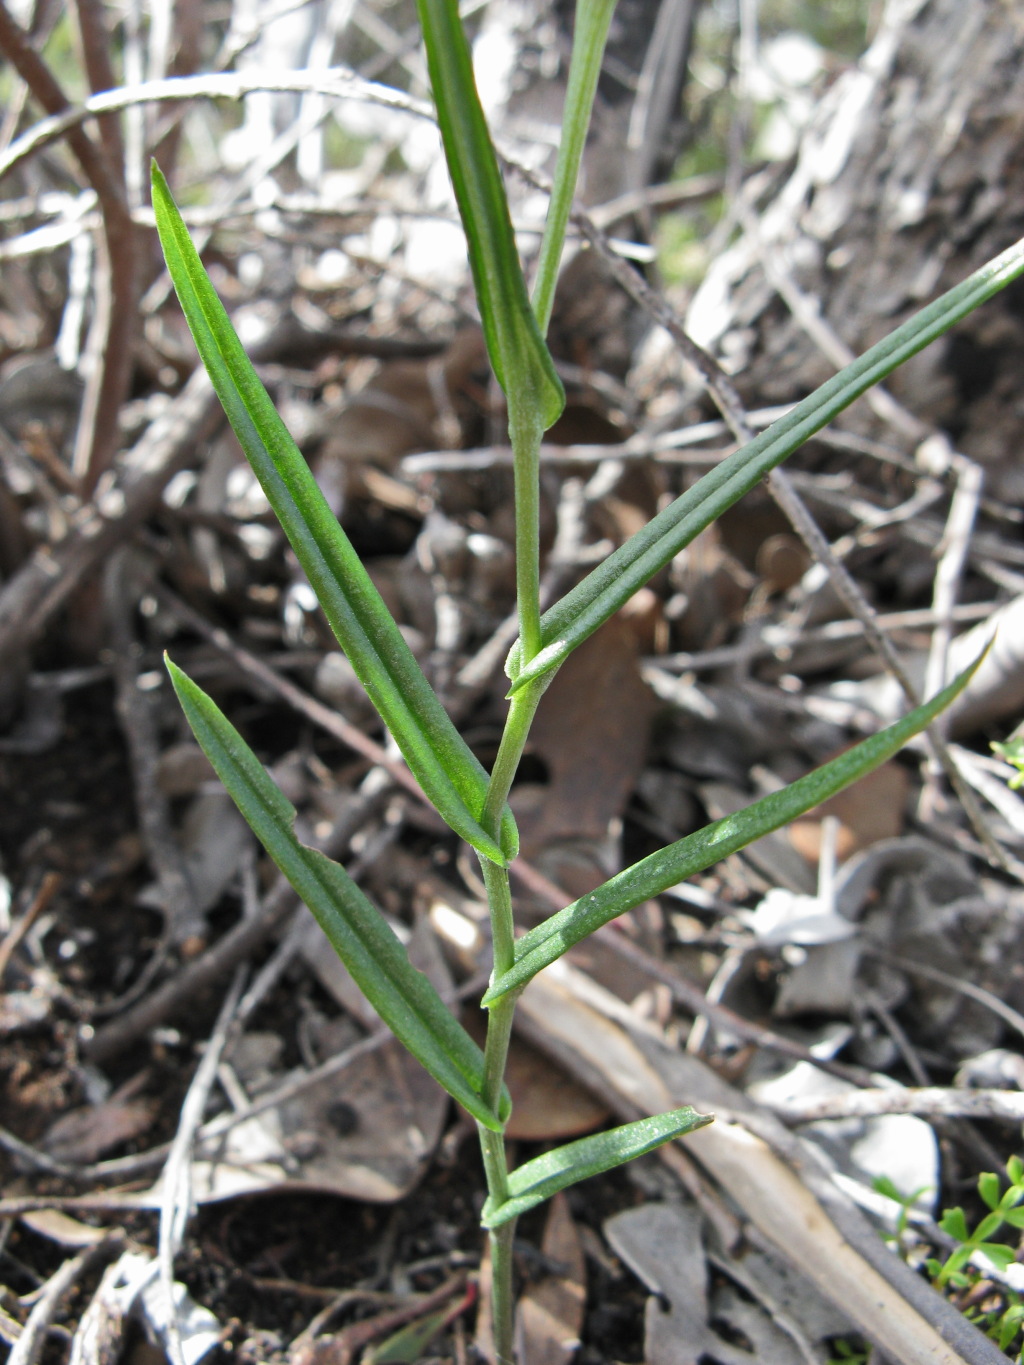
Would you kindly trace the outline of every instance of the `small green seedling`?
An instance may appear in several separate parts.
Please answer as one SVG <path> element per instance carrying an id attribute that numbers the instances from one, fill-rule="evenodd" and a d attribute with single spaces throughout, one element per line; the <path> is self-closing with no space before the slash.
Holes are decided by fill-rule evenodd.
<path id="1" fill-rule="evenodd" d="M 872 1181 L 872 1187 L 875 1191 L 896 1203 L 899 1207 L 894 1235 L 892 1239 L 897 1248 L 901 1247 L 909 1225 L 910 1214 L 919 1199 L 930 1190 L 931 1186 L 921 1186 L 910 1194 L 904 1194 L 888 1176 L 881 1176 Z"/>
<path id="2" fill-rule="evenodd" d="M 972 1281 L 962 1272 L 975 1252 L 986 1255 L 999 1269 L 1004 1270 L 1016 1260 L 1016 1248 L 1005 1243 L 991 1240 L 1006 1226 L 1024 1230 L 1024 1207 L 1020 1207 L 1024 1198 L 1024 1165 L 1016 1155 L 1007 1163 L 1006 1172 L 1010 1182 L 1005 1192 L 1000 1193 L 1001 1179 L 995 1172 L 982 1173 L 978 1179 L 978 1193 L 990 1211 L 970 1233 L 963 1209 L 958 1206 L 945 1211 L 938 1225 L 960 1244 L 943 1262 L 931 1258 L 925 1263 L 937 1289 L 949 1284 L 959 1288 L 966 1288 Z"/>
<path id="3" fill-rule="evenodd" d="M 1005 742 L 992 741 L 990 747 L 996 755 L 1018 770 L 1008 781 L 1008 786 L 1013 790 L 1019 790 L 1024 788 L 1024 731 L 1013 735 Z"/>
<path id="4" fill-rule="evenodd" d="M 831 1347 L 835 1354 L 829 1357 L 826 1365 L 867 1365 L 871 1355 L 871 1350 L 863 1345 L 853 1343 L 846 1338 L 835 1338 L 831 1343 Z"/>
<path id="5" fill-rule="evenodd" d="M 923 1264 L 937 1290 L 953 1289 L 968 1302 L 963 1307 L 964 1314 L 1006 1352 L 1024 1323 L 1024 1300 L 1021 1295 L 1002 1286 L 988 1286 L 992 1291 L 978 1304 L 971 1302 L 971 1293 L 988 1285 L 984 1270 L 969 1263 L 974 1252 L 984 1254 L 1002 1271 L 1016 1259 L 1015 1247 L 992 1240 L 1006 1225 L 1024 1229 L 1024 1164 L 1014 1156 L 1005 1167 L 1011 1184 L 1006 1191 L 1000 1195 L 1000 1179 L 995 1173 L 984 1173 L 978 1177 L 978 1191 L 990 1211 L 970 1234 L 963 1209 L 958 1207 L 944 1211 L 938 1226 L 958 1244 L 944 1261 L 929 1257 Z M 887 1176 L 872 1181 L 873 1189 L 900 1205 L 895 1234 L 891 1239 L 896 1249 L 906 1260 L 905 1238 L 914 1204 L 929 1187 L 922 1187 L 909 1195 L 903 1194 Z"/>
<path id="6" fill-rule="evenodd" d="M 437 115 L 462 221 L 491 365 L 506 395 L 514 469 L 519 638 L 509 658 L 510 707 L 494 768 L 487 774 L 445 712 L 250 364 L 200 261 L 159 169 L 153 168 L 153 205 L 165 260 L 198 349 L 225 411 L 342 648 L 426 795 L 444 819 L 479 855 L 491 913 L 493 970 L 483 1004 L 489 1015 L 482 1051 L 409 958 L 383 916 L 340 866 L 299 841 L 294 830 L 295 810 L 228 719 L 199 687 L 169 661 L 171 680 L 196 737 L 250 825 L 315 917 L 358 985 L 397 1037 L 477 1123 L 489 1193 L 481 1218 L 490 1238 L 495 1349 L 502 1363 L 513 1360 L 512 1240 L 518 1215 L 584 1178 L 613 1168 L 712 1121 L 688 1106 L 576 1141 L 508 1170 L 504 1138 L 511 1105 L 503 1077 L 517 997 L 533 976 L 598 927 L 809 810 L 891 757 L 955 699 L 977 664 L 912 713 L 792 785 L 645 858 L 516 940 L 508 869 L 517 852 L 517 833 L 506 799 L 541 696 L 563 660 L 716 518 L 846 406 L 1024 271 L 1022 241 L 903 324 L 763 433 L 722 461 L 542 615 L 540 610 L 539 453 L 541 438 L 562 411 L 563 391 L 544 339 L 575 185 L 614 0 L 577 0 L 575 39 L 554 185 L 532 298 L 525 282 L 498 164 L 474 83 L 470 52 L 454 0 L 417 0 Z"/>
<path id="7" fill-rule="evenodd" d="M 975 1252 L 983 1255 L 1004 1272 L 1016 1259 L 1017 1247 L 992 1240 L 1006 1227 L 1024 1230 L 1024 1163 L 1015 1155 L 1007 1162 L 1006 1173 L 1010 1183 L 1005 1191 L 1000 1194 L 1001 1178 L 994 1172 L 981 1173 L 977 1181 L 979 1194 L 990 1211 L 971 1233 L 962 1207 L 955 1207 L 944 1212 L 938 1226 L 960 1244 L 942 1261 L 931 1257 L 924 1263 L 936 1289 L 970 1291 L 985 1280 L 984 1270 L 969 1264 Z M 964 1313 L 1006 1352 L 1024 1325 L 1024 1301 L 1021 1294 L 1001 1288 L 996 1304 L 969 1305 Z"/>

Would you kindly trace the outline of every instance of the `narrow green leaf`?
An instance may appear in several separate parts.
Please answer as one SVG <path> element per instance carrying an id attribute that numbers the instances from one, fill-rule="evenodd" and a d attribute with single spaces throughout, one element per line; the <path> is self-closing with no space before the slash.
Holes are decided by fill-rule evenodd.
<path id="1" fill-rule="evenodd" d="M 648 856 L 542 922 L 516 942 L 514 967 L 496 978 L 482 1000 L 484 1005 L 490 1007 L 508 992 L 519 988 L 578 942 L 625 911 L 661 893 L 803 814 L 885 762 L 955 699 L 979 665 L 986 652 L 941 692 L 894 724 L 788 786 Z"/>
<path id="2" fill-rule="evenodd" d="M 154 162 L 152 174 L 154 212 L 168 269 L 201 357 L 230 422 L 306 574 L 331 627 L 424 792 L 452 828 L 488 858 L 503 865 L 516 854 L 517 836 L 510 812 L 503 818 L 500 845 L 479 825 L 488 781 L 486 772 L 461 738 L 420 668 L 249 361 L 201 263 L 163 177 Z"/>
<path id="3" fill-rule="evenodd" d="M 508 1177 L 509 1199 L 497 1205 L 491 1196 L 485 1202 L 481 1216 L 481 1224 L 490 1230 L 498 1227 L 571 1185 L 624 1164 L 655 1149 L 671 1139 L 680 1137 L 713 1121 L 714 1115 L 700 1114 L 691 1107 L 684 1107 L 661 1115 L 640 1120 L 566 1144 L 529 1161 L 511 1172 Z"/>
<path id="4" fill-rule="evenodd" d="M 524 667 L 521 644 L 514 645 L 507 664 L 512 693 L 532 679 L 559 666 L 567 656 L 710 523 L 859 396 L 1024 272 L 1024 239 L 918 313 L 819 388 L 750 443 L 731 454 L 618 549 L 542 616 L 541 625 L 542 648 Z"/>
<path id="5" fill-rule="evenodd" d="M 1018 1306 L 1016 1313 L 1013 1306 L 1004 1313 L 998 1324 L 998 1343 L 1000 1350 L 1005 1352 L 1017 1334 L 1019 1329 L 1021 1318 L 1024 1314 L 1024 1309 Z"/>
<path id="6" fill-rule="evenodd" d="M 440 1308 L 403 1326 L 377 1346 L 364 1353 L 361 1358 L 362 1365 L 413 1365 L 428 1357 L 427 1347 L 447 1324 L 453 1312 L 452 1305 Z"/>
<path id="7" fill-rule="evenodd" d="M 471 1115 L 493 1131 L 500 1131 L 508 1110 L 507 1099 L 501 1115 L 495 1116 L 479 1096 L 485 1066 L 482 1052 L 450 1012 L 427 977 L 413 967 L 404 948 L 384 918 L 340 865 L 298 841 L 294 832 L 295 809 L 212 699 L 168 659 L 167 665 L 175 691 L 196 738 L 245 819 L 322 928 L 328 940 L 380 1017 L 417 1060 Z"/>
<path id="8" fill-rule="evenodd" d="M 516 246 L 504 187 L 475 83 L 470 49 L 459 17 L 457 0 L 417 0 L 432 90 L 450 175 L 467 239 L 471 268 L 491 365 L 510 403 L 510 430 L 514 447 L 518 444 L 514 428 L 520 407 L 541 414 L 542 430 L 552 425 L 564 407 L 564 392 L 531 307 Z"/>
<path id="9" fill-rule="evenodd" d="M 546 334 L 553 304 L 563 246 L 603 58 L 609 28 L 617 0 L 577 0 L 571 60 L 566 92 L 561 137 L 554 175 L 551 196 L 537 268 L 533 297 L 533 306 L 541 333 Z"/>

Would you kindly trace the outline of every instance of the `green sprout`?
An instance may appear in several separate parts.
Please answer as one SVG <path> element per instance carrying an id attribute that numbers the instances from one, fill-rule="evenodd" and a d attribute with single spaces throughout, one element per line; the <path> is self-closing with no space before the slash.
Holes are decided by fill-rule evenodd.
<path id="1" fill-rule="evenodd" d="M 931 1258 L 926 1264 L 936 1288 L 944 1288 L 948 1283 L 960 1288 L 966 1288 L 971 1282 L 963 1272 L 974 1253 L 983 1254 L 1002 1271 L 1016 1260 L 1016 1249 L 1008 1244 L 991 1240 L 1006 1226 L 1024 1230 L 1024 1207 L 1020 1207 L 1024 1198 L 1024 1163 L 1014 1155 L 1007 1164 L 1006 1170 L 1010 1183 L 1005 1192 L 1000 1193 L 1001 1178 L 995 1173 L 982 1173 L 978 1178 L 978 1191 L 989 1212 L 971 1233 L 968 1229 L 965 1213 L 959 1206 L 946 1210 L 938 1225 L 959 1244 L 943 1263 Z"/>
<path id="2" fill-rule="evenodd" d="M 1024 787 L 1024 732 L 1013 735 L 1005 742 L 991 742 L 990 747 L 996 755 L 1019 770 L 1008 780 L 1008 786 L 1013 790 L 1019 790 Z"/>
<path id="3" fill-rule="evenodd" d="M 512 1241 L 517 1217 L 558 1191 L 708 1124 L 712 1118 L 685 1107 L 569 1143 L 509 1171 L 504 1136 L 511 1106 L 503 1078 L 517 996 L 535 974 L 606 922 L 809 810 L 884 762 L 947 707 L 967 683 L 977 663 L 909 715 L 798 781 L 640 861 L 515 940 L 508 868 L 517 851 L 517 833 L 506 799 L 541 696 L 564 659 L 713 520 L 859 396 L 1024 271 L 1024 243 L 1019 243 L 910 319 L 751 442 L 728 457 L 610 556 L 542 616 L 540 609 L 539 450 L 543 434 L 558 417 L 565 399 L 544 339 L 580 161 L 614 0 L 579 0 L 561 146 L 532 299 L 516 247 L 502 178 L 473 79 L 470 54 L 455 0 L 417 0 L 437 115 L 464 230 L 491 365 L 506 394 L 514 465 L 519 639 L 509 658 L 510 707 L 494 768 L 486 773 L 447 715 L 256 375 L 199 259 L 161 172 L 153 167 L 153 205 L 166 263 L 203 363 L 245 452 L 336 636 L 422 789 L 444 820 L 479 856 L 491 914 L 493 957 L 485 1046 L 478 1047 L 425 976 L 416 970 L 381 913 L 338 864 L 300 842 L 294 830 L 295 811 L 238 732 L 209 696 L 169 660 L 171 680 L 198 741 L 252 829 L 318 921 L 330 943 L 383 1020 L 433 1077 L 477 1121 L 488 1192 L 481 1219 L 490 1239 L 495 1350 L 501 1362 L 513 1361 Z"/>
<path id="4" fill-rule="evenodd" d="M 959 1244 L 943 1261 L 930 1257 L 925 1264 L 935 1288 L 972 1291 L 986 1280 L 984 1271 L 971 1263 L 971 1258 L 979 1253 L 1004 1272 L 1016 1259 L 1016 1247 L 992 1240 L 1006 1227 L 1024 1230 L 1024 1163 L 1015 1155 L 1008 1162 L 1005 1170 L 1010 1183 L 1002 1194 L 1000 1176 L 991 1172 L 981 1173 L 977 1183 L 979 1195 L 989 1210 L 973 1230 L 969 1230 L 963 1208 L 946 1209 L 938 1225 Z M 1000 1287 L 994 1303 L 970 1304 L 964 1313 L 1006 1352 L 1024 1325 L 1024 1300 L 1018 1292 Z"/>
<path id="5" fill-rule="evenodd" d="M 846 1338 L 837 1338 L 832 1341 L 831 1346 L 835 1354 L 829 1357 L 826 1365 L 866 1365 L 872 1352 L 863 1346 L 855 1344 Z"/>

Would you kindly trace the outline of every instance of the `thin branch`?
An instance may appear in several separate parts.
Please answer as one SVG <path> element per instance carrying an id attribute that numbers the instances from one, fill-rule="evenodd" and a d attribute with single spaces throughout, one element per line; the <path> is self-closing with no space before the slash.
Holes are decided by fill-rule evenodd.
<path id="1" fill-rule="evenodd" d="M 239 100 L 249 94 L 261 91 L 285 93 L 319 93 L 339 98 L 363 100 L 434 122 L 433 107 L 387 86 L 366 80 L 347 68 L 337 66 L 326 71 L 262 71 L 216 73 L 144 82 L 95 95 L 76 108 L 67 103 L 49 110 L 51 116 L 42 120 L 13 143 L 0 161 L 0 179 L 23 160 L 64 135 L 83 137 L 82 125 L 101 115 L 139 104 L 177 102 L 202 98 Z M 2 27 L 0 30 L 0 51 L 6 51 Z"/>
<path id="2" fill-rule="evenodd" d="M 1024 1093 L 1019 1091 L 962 1089 L 938 1087 L 904 1088 L 903 1087 L 864 1089 L 807 1101 L 765 1101 L 766 1105 L 788 1124 L 801 1124 L 830 1119 L 869 1118 L 892 1114 L 913 1114 L 918 1116 L 1000 1121 L 1020 1124 L 1024 1119 Z"/>
<path id="3" fill-rule="evenodd" d="M 95 0 L 74 0 L 83 65 L 92 93 L 100 93 L 115 88 L 118 84 L 110 58 L 110 35 L 107 31 L 102 8 Z M 124 164 L 124 147 L 119 120 L 111 113 L 97 120 L 101 142 L 111 160 L 114 173 L 122 179 Z"/>
<path id="4" fill-rule="evenodd" d="M 87 1248 L 77 1256 L 64 1262 L 45 1284 L 31 1311 L 22 1331 L 7 1357 L 7 1365 L 36 1365 L 46 1343 L 49 1328 L 53 1323 L 62 1301 L 85 1272 L 97 1261 L 108 1257 L 123 1245 L 123 1234 L 119 1229 L 115 1234 Z"/>
<path id="5" fill-rule="evenodd" d="M 98 198 L 103 218 L 105 254 L 109 280 L 99 283 L 106 299 L 96 299 L 101 310 L 106 312 L 101 379 L 89 388 L 76 442 L 74 467 L 86 495 L 93 493 L 100 475 L 111 465 L 118 446 L 120 407 L 128 392 L 132 368 L 132 341 L 136 324 L 136 248 L 135 231 L 124 190 L 123 177 L 116 173 L 108 157 L 77 122 L 66 130 L 67 141 Z M 0 0 L 0 51 L 9 60 L 35 98 L 50 115 L 61 116 L 71 107 L 58 82 L 32 45 L 29 38 Z"/>
<path id="6" fill-rule="evenodd" d="M 174 1365 L 185 1365 L 174 1287 L 174 1260 L 182 1248 L 188 1221 L 192 1211 L 192 1153 L 196 1135 L 217 1076 L 217 1072 L 242 990 L 246 968 L 240 966 L 224 1000 L 213 1031 L 185 1097 L 176 1134 L 163 1171 L 158 1248 L 159 1279 L 166 1298 L 167 1346 Z"/>

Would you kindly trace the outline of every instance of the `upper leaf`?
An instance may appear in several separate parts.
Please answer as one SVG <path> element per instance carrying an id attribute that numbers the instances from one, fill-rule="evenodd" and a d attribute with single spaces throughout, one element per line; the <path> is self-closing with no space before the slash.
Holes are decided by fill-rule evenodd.
<path id="1" fill-rule="evenodd" d="M 566 231 L 588 131 L 609 28 L 617 0 L 577 0 L 571 58 L 563 113 L 562 130 L 545 227 L 537 263 L 533 297 L 533 307 L 541 333 L 546 334 L 551 314 Z"/>
<path id="2" fill-rule="evenodd" d="M 382 915 L 340 865 L 298 841 L 294 831 L 295 809 L 266 772 L 261 763 L 209 696 L 168 659 L 167 665 L 174 688 L 196 738 L 247 822 L 313 915 L 367 999 L 396 1036 L 449 1094 L 486 1127 L 499 1132 L 507 1115 L 507 1099 L 501 1115 L 494 1115 L 479 1095 L 484 1069 L 483 1053 L 450 1012 L 427 977 L 412 966 L 405 949 Z"/>
<path id="3" fill-rule="evenodd" d="M 510 424 L 519 410 L 532 408 L 542 416 L 542 429 L 552 426 L 564 407 L 564 393 L 531 306 L 515 242 L 504 186 L 475 83 L 470 50 L 459 17 L 457 0 L 416 0 L 423 32 L 430 79 L 449 171 L 467 239 L 470 263 L 488 351 L 495 373 L 510 402 Z"/>
<path id="4" fill-rule="evenodd" d="M 571 947 L 612 919 L 710 866 L 816 806 L 887 760 L 953 701 L 979 665 L 984 654 L 943 690 L 900 720 L 793 783 L 734 814 L 721 819 L 641 860 L 539 924 L 516 941 L 514 967 L 496 978 L 482 1000 L 487 1007 L 509 992 L 521 988 L 539 971 L 556 961 Z"/>
<path id="5" fill-rule="evenodd" d="M 201 358 L 230 422 L 342 648 L 427 796 L 451 827 L 489 859 L 504 864 L 516 854 L 517 836 L 511 812 L 505 811 L 499 844 L 480 824 L 488 780 L 486 772 L 461 738 L 423 673 L 254 370 L 203 267 L 158 166 L 152 168 L 154 213 L 168 269 Z"/>
<path id="6" fill-rule="evenodd" d="M 1001 1183 L 998 1175 L 993 1172 L 987 1172 L 979 1175 L 978 1180 L 978 1187 L 979 1193 L 990 1210 L 996 1210 L 999 1206 L 1001 1198 Z"/>
<path id="7" fill-rule="evenodd" d="M 820 387 L 750 443 L 731 454 L 607 558 L 541 617 L 542 648 L 524 665 L 520 643 L 512 647 L 507 666 L 512 692 L 561 664 L 567 656 L 708 525 L 860 395 L 1024 272 L 1024 239 L 919 312 Z"/>
<path id="8" fill-rule="evenodd" d="M 571 1185 L 624 1164 L 655 1149 L 670 1140 L 713 1122 L 713 1115 L 700 1114 L 691 1107 L 685 1107 L 653 1117 L 643 1119 L 566 1144 L 529 1161 L 511 1172 L 508 1178 L 509 1199 L 497 1204 L 492 1195 L 485 1202 L 481 1217 L 482 1226 L 491 1229 L 498 1227 Z"/>

